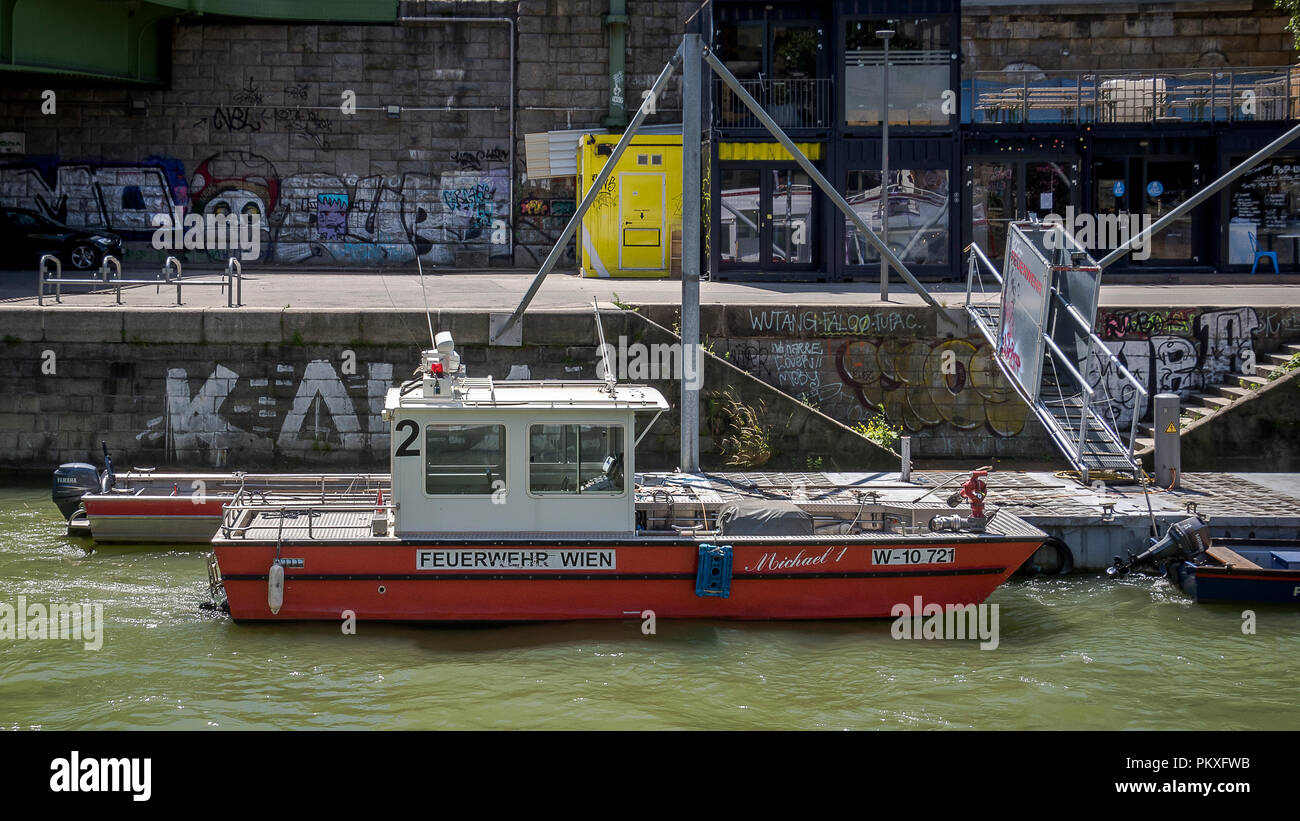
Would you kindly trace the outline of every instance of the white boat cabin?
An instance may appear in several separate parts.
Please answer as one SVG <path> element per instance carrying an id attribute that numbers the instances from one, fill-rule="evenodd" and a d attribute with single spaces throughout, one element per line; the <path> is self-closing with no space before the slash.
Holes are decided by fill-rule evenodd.
<path id="1" fill-rule="evenodd" d="M 419 378 L 387 393 L 384 416 L 390 423 L 392 499 L 396 506 L 393 533 L 399 537 L 468 533 L 514 537 L 528 533 L 634 534 L 634 451 L 638 412 L 667 410 L 669 404 L 657 390 L 643 386 L 618 385 L 613 381 L 494 381 L 490 378 L 468 378 L 448 332 L 437 334 L 437 349 L 423 353 Z"/>

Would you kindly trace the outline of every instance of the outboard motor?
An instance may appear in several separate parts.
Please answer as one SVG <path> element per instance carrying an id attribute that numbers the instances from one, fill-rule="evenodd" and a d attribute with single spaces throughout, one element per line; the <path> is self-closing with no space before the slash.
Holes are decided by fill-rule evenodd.
<path id="1" fill-rule="evenodd" d="M 1193 561 L 1210 548 L 1211 540 L 1208 523 L 1198 515 L 1171 525 L 1163 538 L 1155 542 L 1144 552 L 1136 556 L 1130 555 L 1127 562 L 1116 556 L 1112 567 L 1106 568 L 1109 576 L 1124 576 L 1137 566 L 1165 564 L 1171 561 Z"/>
<path id="2" fill-rule="evenodd" d="M 61 464 L 55 471 L 53 476 L 52 499 L 65 519 L 70 519 L 80 505 L 82 496 L 88 493 L 94 493 L 100 490 L 101 482 L 98 470 L 91 464 L 78 462 Z"/>
<path id="3" fill-rule="evenodd" d="M 115 485 L 116 478 L 105 441 L 100 441 L 104 456 L 105 468 L 102 474 L 90 463 L 66 463 L 58 467 L 54 473 L 52 491 L 52 500 L 66 519 L 70 520 L 81 504 L 81 498 L 88 493 L 108 493 Z"/>

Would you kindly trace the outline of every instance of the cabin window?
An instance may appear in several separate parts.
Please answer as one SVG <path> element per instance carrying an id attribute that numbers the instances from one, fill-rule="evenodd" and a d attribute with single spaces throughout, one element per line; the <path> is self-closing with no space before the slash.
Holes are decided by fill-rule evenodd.
<path id="1" fill-rule="evenodd" d="M 505 489 L 506 430 L 504 425 L 430 425 L 425 427 L 426 493 L 430 495 L 489 495 L 499 489 Z"/>
<path id="2" fill-rule="evenodd" d="M 624 466 L 624 434 L 622 425 L 570 424 L 542 424 L 530 426 L 529 487 L 531 492 L 545 494 L 594 494 L 617 495 L 624 493 L 626 486 Z"/>

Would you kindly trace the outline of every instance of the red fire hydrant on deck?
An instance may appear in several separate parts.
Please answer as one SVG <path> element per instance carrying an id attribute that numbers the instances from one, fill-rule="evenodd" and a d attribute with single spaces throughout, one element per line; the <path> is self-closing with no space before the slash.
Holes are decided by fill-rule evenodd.
<path id="1" fill-rule="evenodd" d="M 970 502 L 972 518 L 984 518 L 984 500 L 987 494 L 987 486 L 983 478 L 989 474 L 987 470 L 982 469 L 972 471 L 971 476 L 961 487 L 960 496 Z"/>

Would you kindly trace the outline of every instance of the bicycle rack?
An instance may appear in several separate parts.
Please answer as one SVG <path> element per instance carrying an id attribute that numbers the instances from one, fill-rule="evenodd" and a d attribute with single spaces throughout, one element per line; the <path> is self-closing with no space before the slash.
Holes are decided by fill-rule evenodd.
<path id="1" fill-rule="evenodd" d="M 38 270 L 38 305 L 44 305 L 43 300 L 45 293 L 45 287 L 47 283 L 46 274 L 46 267 L 47 261 L 52 262 L 55 268 L 56 294 L 56 301 L 61 302 L 62 265 L 58 257 L 47 254 L 40 258 Z"/>
<path id="2" fill-rule="evenodd" d="M 48 285 L 54 285 L 56 302 L 62 303 L 61 288 L 63 284 L 114 287 L 116 304 L 122 305 L 121 291 L 123 285 L 142 285 L 155 284 L 156 294 L 164 284 L 176 286 L 176 304 L 181 305 L 183 285 L 206 286 L 216 286 L 226 289 L 227 307 L 242 307 L 242 265 L 236 257 L 229 257 L 225 270 L 219 274 L 220 279 L 184 279 L 182 262 L 174 256 L 167 257 L 161 270 L 162 279 L 128 279 L 123 277 L 121 261 L 111 255 L 105 255 L 95 278 L 63 278 L 62 264 L 58 257 L 48 254 L 41 257 L 38 272 L 38 305 L 43 306 Z"/>
<path id="3" fill-rule="evenodd" d="M 177 305 L 181 305 L 181 288 L 179 281 L 183 274 L 181 262 L 175 256 L 168 256 L 165 260 L 162 269 L 164 282 L 171 282 L 170 270 L 174 264 L 178 281 L 177 285 L 177 294 L 176 299 Z M 160 285 L 156 287 L 156 294 L 160 291 Z"/>
<path id="4" fill-rule="evenodd" d="M 227 287 L 227 307 L 242 307 L 242 265 L 237 258 L 232 256 L 228 261 L 225 274 L 228 283 L 233 283 L 235 287 L 232 303 L 232 289 Z"/>
<path id="5" fill-rule="evenodd" d="M 110 283 L 108 267 L 111 262 L 115 269 L 117 284 L 115 289 L 116 295 L 116 303 L 121 305 L 121 290 L 122 270 L 120 261 L 111 255 L 106 254 L 102 260 L 99 271 L 105 285 Z"/>

